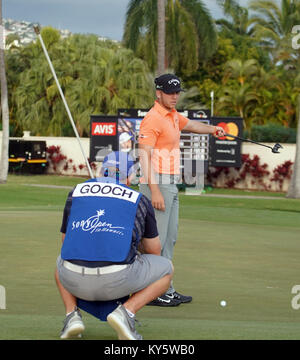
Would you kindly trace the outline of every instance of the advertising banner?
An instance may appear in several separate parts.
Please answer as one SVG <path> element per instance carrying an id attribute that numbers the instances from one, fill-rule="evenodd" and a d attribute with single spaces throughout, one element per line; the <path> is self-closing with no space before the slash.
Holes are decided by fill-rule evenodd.
<path id="1" fill-rule="evenodd" d="M 112 151 L 118 151 L 118 117 L 114 116 L 91 115 L 90 120 L 90 161 L 102 162 L 105 156 Z"/>
<path id="2" fill-rule="evenodd" d="M 91 161 L 101 162 L 107 153 L 118 150 L 130 153 L 134 160 L 138 161 L 137 147 L 138 149 L 138 139 L 140 124 L 149 109 L 119 109 L 117 116 L 91 115 L 90 146 L 90 157 Z M 200 172 L 196 169 L 201 168 L 201 173 L 206 173 L 208 166 L 221 167 L 241 167 L 241 141 L 235 139 L 229 136 L 217 139 L 207 134 L 194 134 L 182 131 L 180 140 L 181 160 L 181 168 L 188 166 L 193 174 Z M 223 127 L 227 133 L 237 136 L 242 135 L 243 129 L 243 122 L 242 118 L 234 117 L 211 117 L 210 110 L 183 110 L 178 112 L 192 120 L 197 120 L 204 123 Z M 201 166 L 198 166 L 198 162 L 201 162 Z"/>
<path id="3" fill-rule="evenodd" d="M 216 167 L 241 167 L 241 141 L 233 138 L 229 136 L 225 136 L 221 138 L 216 138 L 212 136 L 210 143 L 210 160 L 209 165 Z M 242 136 L 243 128 L 243 119 L 236 117 L 211 117 L 211 125 L 220 126 L 224 129 L 226 133 L 236 136 Z"/>

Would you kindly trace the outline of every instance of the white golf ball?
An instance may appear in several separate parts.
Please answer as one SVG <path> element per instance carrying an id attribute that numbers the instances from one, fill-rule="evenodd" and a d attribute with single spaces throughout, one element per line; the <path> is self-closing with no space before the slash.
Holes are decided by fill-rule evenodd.
<path id="1" fill-rule="evenodd" d="M 228 304 L 227 303 L 225 300 L 222 300 L 220 303 L 221 306 L 224 307 Z"/>

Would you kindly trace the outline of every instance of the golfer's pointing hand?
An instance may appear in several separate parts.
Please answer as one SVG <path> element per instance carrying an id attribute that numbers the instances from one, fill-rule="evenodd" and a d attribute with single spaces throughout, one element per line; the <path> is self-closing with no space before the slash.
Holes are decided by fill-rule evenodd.
<path id="1" fill-rule="evenodd" d="M 214 137 L 222 137 L 226 135 L 224 134 L 226 134 L 224 129 L 223 128 L 219 126 L 215 126 L 215 130 L 213 134 Z"/>

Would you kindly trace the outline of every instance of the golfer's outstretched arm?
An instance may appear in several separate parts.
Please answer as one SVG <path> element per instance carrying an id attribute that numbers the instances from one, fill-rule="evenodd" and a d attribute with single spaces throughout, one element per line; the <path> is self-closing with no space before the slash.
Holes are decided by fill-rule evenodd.
<path id="1" fill-rule="evenodd" d="M 220 137 L 225 135 L 225 131 L 222 127 L 205 124 L 199 121 L 195 120 L 189 120 L 185 127 L 182 129 L 185 131 L 202 134 L 211 134 L 215 136 Z"/>

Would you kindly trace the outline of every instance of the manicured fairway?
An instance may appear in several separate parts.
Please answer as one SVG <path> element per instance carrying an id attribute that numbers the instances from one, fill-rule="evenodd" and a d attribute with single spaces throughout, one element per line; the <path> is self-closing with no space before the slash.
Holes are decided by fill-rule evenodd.
<path id="1" fill-rule="evenodd" d="M 189 339 L 300 339 L 300 310 L 292 309 L 292 287 L 300 283 L 300 200 L 274 199 L 248 199 L 242 198 L 225 198 L 181 195 L 179 238 L 175 248 L 174 264 L 175 268 L 175 283 L 177 291 L 193 296 L 193 302 L 173 308 L 144 307 L 137 316 L 142 325 L 137 329 L 147 340 Z M 0 186 L 0 243 L 1 247 L 0 284 L 6 288 L 6 310 L 0 310 L 0 339 L 58 339 L 64 317 L 64 309 L 56 288 L 53 276 L 56 258 L 60 248 L 60 230 L 61 216 L 68 189 L 81 179 L 55 177 L 51 176 L 37 177 L 10 176 L 7 184 Z M 114 331 L 105 323 L 83 312 L 86 329 L 83 339 L 116 339 Z M 31 186 L 35 184 L 62 186 L 65 188 Z M 220 307 L 220 300 L 227 300 L 227 307 Z"/>

